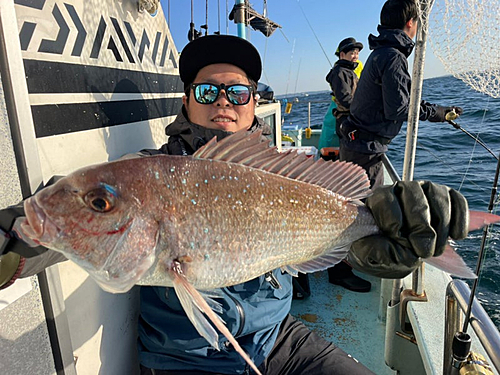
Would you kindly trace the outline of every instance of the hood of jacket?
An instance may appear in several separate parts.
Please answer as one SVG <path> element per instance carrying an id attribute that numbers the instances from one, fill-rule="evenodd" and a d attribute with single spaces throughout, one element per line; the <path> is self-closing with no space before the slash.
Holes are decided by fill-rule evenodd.
<path id="1" fill-rule="evenodd" d="M 386 28 L 386 27 L 379 25 L 377 29 L 380 35 L 376 36 L 370 34 L 368 38 L 369 44 L 369 48 L 372 50 L 389 47 L 396 48 L 407 57 L 411 54 L 415 45 L 413 41 L 403 30 Z"/>
<path id="2" fill-rule="evenodd" d="M 166 136 L 176 136 L 181 138 L 185 142 L 194 150 L 196 150 L 208 142 L 215 136 L 219 140 L 220 140 L 233 133 L 224 130 L 207 128 L 189 121 L 184 105 L 181 111 L 172 123 L 166 126 L 165 130 Z M 251 133 L 261 129 L 264 136 L 272 134 L 270 126 L 257 116 L 254 116 L 254 120 L 251 126 L 247 131 Z"/>

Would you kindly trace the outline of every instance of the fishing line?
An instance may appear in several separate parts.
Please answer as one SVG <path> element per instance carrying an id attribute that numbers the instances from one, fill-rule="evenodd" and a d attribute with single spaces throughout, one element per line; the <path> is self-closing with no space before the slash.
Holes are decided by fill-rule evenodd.
<path id="1" fill-rule="evenodd" d="M 431 155 L 437 160 L 439 161 L 448 168 L 454 172 L 458 175 L 462 175 L 463 177 L 462 183 L 464 179 L 465 179 L 480 190 L 485 191 L 483 192 L 487 191 L 485 188 L 480 186 L 476 183 L 468 178 L 465 173 L 462 172 L 457 170 L 452 166 L 446 163 L 447 162 L 434 153 L 428 148 L 418 141 L 417 140 L 417 145 L 422 149 L 429 153 Z"/>
<path id="2" fill-rule="evenodd" d="M 301 63 L 301 57 L 299 60 L 299 64 L 298 68 L 297 73 L 295 84 L 294 93 L 297 93 L 297 86 L 299 75 Z"/>
<path id="3" fill-rule="evenodd" d="M 300 0 L 297 0 L 297 3 L 309 26 L 321 48 L 327 60 L 330 65 L 331 68 L 332 66 L 332 64 L 328 57 L 328 56 L 320 41 L 315 32 L 306 15 L 303 9 L 300 4 Z"/>
<path id="4" fill-rule="evenodd" d="M 460 125 L 455 122 L 451 120 L 447 121 L 447 122 L 453 126 L 455 128 L 460 130 L 466 134 L 473 139 L 486 150 L 496 159 L 499 160 L 498 156 L 496 156 L 493 152 L 479 137 L 480 136 L 475 136 L 466 130 L 461 127 Z"/>
<path id="5" fill-rule="evenodd" d="M 472 163 L 473 156 L 475 152 L 477 142 L 475 142 L 469 160 L 465 173 L 464 177 L 467 175 Z M 484 110 L 482 120 L 480 126 L 480 128 L 482 128 L 484 123 L 487 110 L 489 105 L 490 98 L 488 95 L 488 101 L 487 99 L 486 107 Z M 459 190 L 460 191 L 463 185 L 464 181 L 464 179 L 462 179 L 462 181 L 460 185 Z M 450 120 L 454 120 L 454 118 L 450 118 Z M 479 137 L 479 131 L 478 133 L 478 139 Z"/>
<path id="6" fill-rule="evenodd" d="M 292 47 L 290 63 L 289 71 L 287 81 L 285 97 L 288 96 L 288 88 L 290 80 L 291 71 L 293 59 L 293 56 L 295 47 L 295 43 L 296 39 L 294 39 Z"/>
<path id="7" fill-rule="evenodd" d="M 267 76 L 265 66 L 267 52 L 268 38 L 265 38 L 265 46 L 263 60 L 263 68 L 262 70 L 267 83 L 268 83 L 269 86 L 272 86 L 270 81 Z"/>
<path id="8" fill-rule="evenodd" d="M 477 264 L 476 269 L 476 276 L 480 274 L 482 269 L 482 265 L 484 260 L 486 243 L 488 237 L 489 231 L 490 226 L 486 226 L 483 231 L 483 235 Z M 471 315 L 473 301 L 474 301 L 477 286 L 479 282 L 479 278 L 474 280 L 467 310 L 464 321 L 462 332 L 466 333 Z M 497 158 L 497 165 L 493 185 L 491 191 L 490 201 L 488 209 L 489 212 L 492 213 L 494 207 L 494 203 L 497 196 L 497 188 L 500 170 L 500 158 Z"/>
<path id="9" fill-rule="evenodd" d="M 226 36 L 229 32 L 229 13 L 228 4 L 228 0 L 226 0 L 226 15 L 225 19 L 226 23 Z"/>

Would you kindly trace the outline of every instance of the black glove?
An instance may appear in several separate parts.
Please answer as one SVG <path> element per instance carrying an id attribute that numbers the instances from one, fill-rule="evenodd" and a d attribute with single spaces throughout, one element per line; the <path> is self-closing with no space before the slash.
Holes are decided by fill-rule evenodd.
<path id="1" fill-rule="evenodd" d="M 398 182 L 391 186 L 385 186 L 375 189 L 372 196 L 368 197 L 365 205 L 371 210 L 377 224 L 381 230 L 383 234 L 366 237 L 354 242 L 346 259 L 354 268 L 366 273 L 385 278 L 402 278 L 409 274 L 420 265 L 421 259 L 441 255 L 444 251 L 448 237 L 455 239 L 462 239 L 466 237 L 468 232 L 468 205 L 464 196 L 458 192 L 443 185 L 435 184 L 429 181 L 406 181 Z"/>
<path id="2" fill-rule="evenodd" d="M 46 252 L 48 249 L 42 246 L 31 247 L 21 240 L 18 239 L 12 229 L 15 221 L 18 217 L 25 216 L 24 207 L 24 203 L 23 201 L 15 205 L 0 210 L 0 255 L 12 252 L 16 253 L 26 258 L 34 257 Z M 44 187 L 51 185 L 60 180 L 64 176 L 53 176 Z"/>
<path id="3" fill-rule="evenodd" d="M 47 251 L 47 248 L 41 246 L 31 247 L 21 240 L 20 241 L 12 231 L 12 227 L 17 217 L 25 216 L 23 205 L 23 201 L 17 205 L 0 210 L 0 255 L 12 252 L 16 253 L 26 258 L 35 257 Z"/>
<path id="4" fill-rule="evenodd" d="M 446 120 L 446 115 L 448 112 L 455 111 L 455 113 L 459 116 L 463 113 L 463 109 L 460 107 L 453 106 L 449 107 L 439 106 L 440 105 L 435 105 L 434 107 L 434 111 L 428 119 L 428 121 L 433 122 L 445 122 Z"/>

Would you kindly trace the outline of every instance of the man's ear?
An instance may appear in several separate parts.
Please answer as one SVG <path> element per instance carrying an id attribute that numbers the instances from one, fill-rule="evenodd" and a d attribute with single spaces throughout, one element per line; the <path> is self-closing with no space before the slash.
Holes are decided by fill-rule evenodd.
<path id="1" fill-rule="evenodd" d="M 409 18 L 411 19 L 407 21 L 405 25 L 405 26 L 408 30 L 411 29 L 416 21 L 416 20 L 413 19 L 413 18 Z"/>
<path id="2" fill-rule="evenodd" d="M 182 100 L 184 106 L 187 110 L 188 99 L 189 98 L 185 95 L 183 95 Z"/>

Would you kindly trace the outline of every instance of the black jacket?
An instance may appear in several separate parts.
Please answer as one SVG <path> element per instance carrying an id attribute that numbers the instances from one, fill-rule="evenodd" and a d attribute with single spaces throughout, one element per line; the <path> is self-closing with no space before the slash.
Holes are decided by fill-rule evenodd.
<path id="1" fill-rule="evenodd" d="M 181 112 L 177 116 L 175 120 L 165 128 L 166 135 L 169 136 L 168 143 L 164 144 L 159 150 L 142 150 L 141 154 L 161 154 L 159 153 L 174 155 L 190 155 L 209 141 L 215 136 L 219 141 L 232 133 L 223 130 L 206 128 L 190 122 L 187 118 L 187 115 L 183 105 Z M 271 127 L 259 117 L 255 116 L 252 125 L 247 132 L 253 133 L 261 128 L 262 134 L 266 136 L 271 134 Z"/>
<path id="2" fill-rule="evenodd" d="M 358 78 L 354 71 L 359 63 L 346 60 L 340 59 L 335 64 L 326 77 L 326 81 L 329 83 L 332 90 L 332 94 L 337 105 L 338 111 L 345 112 L 349 111 L 358 82 Z"/>
<path id="3" fill-rule="evenodd" d="M 354 151 L 365 153 L 382 153 L 387 151 L 387 145 L 399 132 L 403 122 L 407 120 L 409 109 L 411 79 L 408 69 L 408 63 L 407 59 L 414 47 L 414 43 L 402 30 L 390 29 L 378 26 L 379 36 L 369 35 L 369 46 L 372 51 L 364 67 L 350 110 L 350 116 L 342 123 L 342 131 L 344 135 L 354 130 L 358 130 L 366 139 L 344 139 L 342 146 Z M 420 120 L 426 120 L 435 115 L 438 106 L 422 101 L 420 108 Z"/>

